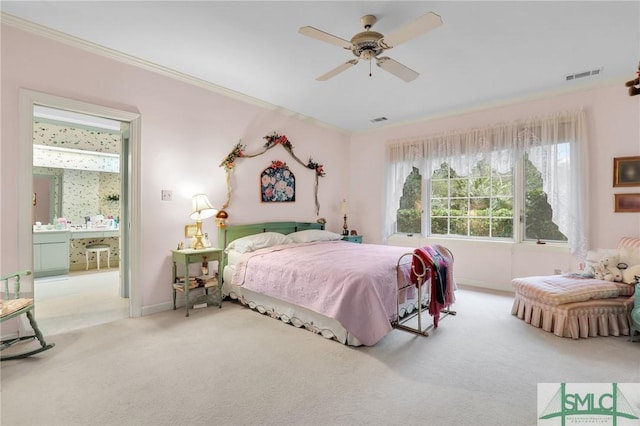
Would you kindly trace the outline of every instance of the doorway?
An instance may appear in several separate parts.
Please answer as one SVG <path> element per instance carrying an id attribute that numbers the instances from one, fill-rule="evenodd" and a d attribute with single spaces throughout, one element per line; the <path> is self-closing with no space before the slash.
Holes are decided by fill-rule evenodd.
<path id="1" fill-rule="evenodd" d="M 91 115 L 34 104 L 33 165 L 34 279 L 34 296 L 38 309 L 38 318 L 43 332 L 50 335 L 57 334 L 129 317 L 128 288 L 125 281 L 120 279 L 120 239 L 119 221 L 121 214 L 120 197 L 125 198 L 128 191 L 127 180 L 122 178 L 122 158 L 126 158 L 128 123 Z M 104 253 L 89 251 L 89 247 L 96 244 L 108 247 Z M 48 253 L 53 245 L 62 245 L 66 254 Z M 59 235 L 69 243 L 55 244 L 50 242 Z M 55 258 L 62 262 L 56 266 Z"/>
<path id="2" fill-rule="evenodd" d="M 20 158 L 21 168 L 19 178 L 19 199 L 18 250 L 20 263 L 26 269 L 33 270 L 34 261 L 33 244 L 33 177 L 34 169 L 33 164 L 34 106 L 40 106 L 114 120 L 124 124 L 122 139 L 121 183 L 120 212 L 119 224 L 120 236 L 120 262 L 118 275 L 121 283 L 119 292 L 122 299 L 128 297 L 127 316 L 136 317 L 141 315 L 141 301 L 139 285 L 138 253 L 140 252 L 140 231 L 131 232 L 131 229 L 139 230 L 141 221 L 140 216 L 140 115 L 138 114 L 24 89 L 20 89 Z M 34 289 L 34 279 L 29 279 L 24 283 L 26 288 Z"/>

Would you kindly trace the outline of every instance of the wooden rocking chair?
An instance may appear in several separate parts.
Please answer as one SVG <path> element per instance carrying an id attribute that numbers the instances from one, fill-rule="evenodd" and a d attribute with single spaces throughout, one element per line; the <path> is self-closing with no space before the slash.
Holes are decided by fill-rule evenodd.
<path id="1" fill-rule="evenodd" d="M 42 334 L 37 325 L 34 315 L 34 302 L 33 298 L 20 298 L 20 277 L 31 275 L 31 271 L 27 270 L 11 274 L 0 278 L 4 283 L 4 293 L 0 299 L 0 311 L 1 309 L 0 322 L 26 314 L 31 326 L 35 333 L 33 336 L 23 336 L 0 341 L 0 352 L 20 342 L 37 338 L 40 344 L 40 347 L 4 356 L 0 356 L 0 361 L 24 358 L 52 348 L 55 344 L 51 343 L 47 344 Z M 9 285 L 10 280 L 14 282 L 13 297 L 10 296 Z"/>

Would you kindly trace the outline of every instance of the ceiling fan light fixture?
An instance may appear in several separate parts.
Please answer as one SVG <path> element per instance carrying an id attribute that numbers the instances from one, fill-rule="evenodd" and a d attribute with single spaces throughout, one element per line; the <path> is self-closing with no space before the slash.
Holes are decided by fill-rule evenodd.
<path id="1" fill-rule="evenodd" d="M 383 38 L 383 35 L 377 32 L 371 31 L 365 31 L 359 33 L 352 37 L 351 42 L 353 46 L 352 51 L 355 56 L 364 59 L 371 59 L 385 50 L 381 48 L 378 41 Z M 370 56 L 366 58 L 361 55 L 365 52 Z"/>
<path id="2" fill-rule="evenodd" d="M 430 12 L 401 26 L 385 37 L 383 34 L 370 30 L 377 19 L 374 15 L 364 15 L 360 21 L 365 30 L 356 34 L 349 41 L 309 26 L 299 28 L 298 33 L 349 50 L 358 58 L 342 64 L 317 78 L 318 81 L 325 81 L 337 75 L 356 64 L 360 58 L 369 61 L 369 76 L 371 76 L 371 60 L 375 59 L 377 66 L 401 79 L 406 82 L 414 80 L 419 74 L 415 71 L 388 57 L 378 57 L 381 53 L 441 25 L 442 21 L 439 15 Z"/>

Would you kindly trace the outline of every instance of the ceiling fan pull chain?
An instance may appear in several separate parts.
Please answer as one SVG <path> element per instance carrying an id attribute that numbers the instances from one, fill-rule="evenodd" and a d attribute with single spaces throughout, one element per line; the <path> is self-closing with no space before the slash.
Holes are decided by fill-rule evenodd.
<path id="1" fill-rule="evenodd" d="M 371 68 L 371 60 L 369 60 L 369 66 L 370 68 L 369 77 L 372 77 Z"/>

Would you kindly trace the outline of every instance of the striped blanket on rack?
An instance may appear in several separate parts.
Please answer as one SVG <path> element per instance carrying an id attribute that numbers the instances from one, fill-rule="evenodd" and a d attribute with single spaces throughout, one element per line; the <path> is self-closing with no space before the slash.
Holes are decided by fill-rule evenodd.
<path id="1" fill-rule="evenodd" d="M 425 274 L 423 265 L 427 267 L 431 281 L 431 288 L 428 313 L 433 316 L 434 328 L 438 326 L 439 319 L 441 311 L 448 308 L 455 302 L 454 290 L 458 289 L 453 277 L 453 255 L 446 247 L 439 245 L 432 246 L 425 246 L 414 250 L 414 254 L 411 277 L 412 281 L 417 284 L 417 277 Z"/>

